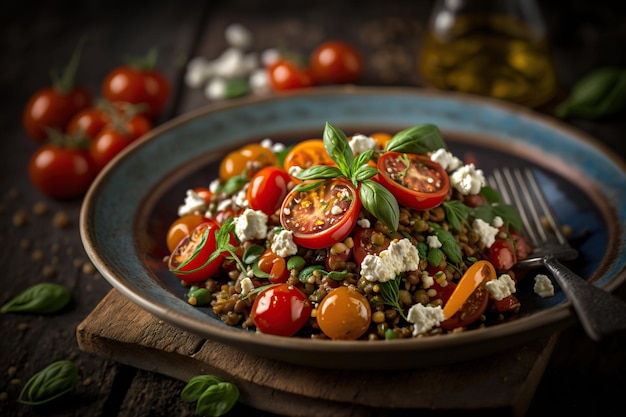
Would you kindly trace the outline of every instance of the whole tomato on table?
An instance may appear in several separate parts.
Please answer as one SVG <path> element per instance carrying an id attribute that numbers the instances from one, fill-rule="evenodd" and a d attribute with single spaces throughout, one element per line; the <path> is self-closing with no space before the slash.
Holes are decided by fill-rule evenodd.
<path id="1" fill-rule="evenodd" d="M 152 50 L 145 59 L 114 68 L 105 78 L 102 85 L 102 96 L 107 100 L 113 103 L 118 102 L 125 102 L 145 106 L 144 113 L 151 118 L 156 118 L 160 116 L 171 95 L 171 87 L 169 81 L 162 73 L 155 69 L 156 59 L 156 51 Z"/>
<path id="2" fill-rule="evenodd" d="M 309 66 L 312 77 L 317 84 L 331 84 L 354 83 L 360 78 L 364 67 L 362 55 L 358 49 L 352 45 L 346 42 L 336 40 L 332 40 L 321 44 L 311 53 Z"/>

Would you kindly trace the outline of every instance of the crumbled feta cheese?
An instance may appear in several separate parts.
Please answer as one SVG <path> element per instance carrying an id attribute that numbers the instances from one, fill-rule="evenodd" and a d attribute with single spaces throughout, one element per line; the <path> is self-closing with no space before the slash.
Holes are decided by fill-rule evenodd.
<path id="1" fill-rule="evenodd" d="M 261 62 L 264 67 L 268 67 L 275 63 L 281 56 L 281 54 L 279 50 L 275 48 L 270 48 L 265 50 L 264 50 L 261 55 Z"/>
<path id="2" fill-rule="evenodd" d="M 490 293 L 491 297 L 497 301 L 499 301 L 507 297 L 516 292 L 515 281 L 508 274 L 504 274 L 494 280 L 487 281 L 486 286 L 487 291 Z"/>
<path id="3" fill-rule="evenodd" d="M 472 224 L 473 229 L 479 236 L 481 241 L 485 246 L 487 248 L 491 247 L 495 241 L 495 238 L 499 232 L 499 229 L 493 227 L 486 222 L 481 219 L 475 219 Z"/>
<path id="4" fill-rule="evenodd" d="M 357 221 L 357 225 L 363 228 L 370 228 L 371 226 L 371 222 L 366 218 L 362 218 L 364 219 L 360 219 Z"/>
<path id="5" fill-rule="evenodd" d="M 216 193 L 221 184 L 219 178 L 217 178 L 212 181 L 211 181 L 209 185 L 209 189 L 212 193 Z"/>
<path id="6" fill-rule="evenodd" d="M 247 198 L 247 188 L 243 188 L 245 189 L 240 190 L 234 195 L 233 199 L 233 203 L 237 206 L 241 208 L 245 208 L 249 207 L 249 204 Z"/>
<path id="7" fill-rule="evenodd" d="M 452 172 L 458 169 L 462 165 L 462 161 L 444 148 L 440 148 L 434 152 L 430 155 L 430 159 L 435 162 L 441 165 L 443 169 L 448 172 Z"/>
<path id="8" fill-rule="evenodd" d="M 197 57 L 192 59 L 188 62 L 186 71 L 185 76 L 185 81 L 186 85 L 192 88 L 199 88 L 203 86 L 212 75 L 212 64 L 203 57 Z"/>
<path id="9" fill-rule="evenodd" d="M 504 221 L 503 220 L 500 216 L 495 216 L 491 223 L 491 225 L 494 227 L 499 228 L 503 226 L 504 225 Z"/>
<path id="10" fill-rule="evenodd" d="M 413 331 L 413 337 L 428 331 L 435 327 L 439 326 L 441 322 L 445 320 L 442 307 L 440 306 L 432 307 L 434 306 L 426 306 L 418 303 L 412 306 L 407 313 L 407 317 L 408 321 L 414 324 Z"/>
<path id="11" fill-rule="evenodd" d="M 340 206 L 334 205 L 333 205 L 331 209 L 331 214 L 334 215 L 340 215 L 342 212 L 343 214 L 343 210 Z"/>
<path id="12" fill-rule="evenodd" d="M 243 214 L 235 219 L 235 233 L 241 242 L 255 239 L 265 239 L 267 235 L 267 222 L 268 218 L 265 213 L 259 210 L 253 210 L 249 208 L 244 210 Z"/>
<path id="13" fill-rule="evenodd" d="M 206 97 L 213 100 L 218 100 L 226 98 L 227 88 L 227 83 L 225 79 L 219 77 L 215 77 L 210 80 L 205 87 L 204 92 Z"/>
<path id="14" fill-rule="evenodd" d="M 240 78 L 246 76 L 249 71 L 249 63 L 246 63 L 246 57 L 242 50 L 238 48 L 231 47 L 225 50 L 213 61 L 212 61 L 214 73 L 217 78 L 232 79 Z"/>
<path id="15" fill-rule="evenodd" d="M 349 145 L 355 154 L 359 154 L 375 148 L 377 141 L 373 138 L 362 134 L 358 134 L 353 136 L 349 141 Z"/>
<path id="16" fill-rule="evenodd" d="M 254 285 L 252 281 L 249 277 L 246 277 L 241 280 L 241 295 L 244 296 L 248 295 L 254 288 Z"/>
<path id="17" fill-rule="evenodd" d="M 293 240 L 293 232 L 288 230 L 282 230 L 274 236 L 271 245 L 271 250 L 279 256 L 284 257 L 295 255 L 299 249 Z"/>
<path id="18" fill-rule="evenodd" d="M 427 271 L 424 271 L 421 276 L 421 280 L 423 288 L 427 289 L 433 286 L 434 284 L 434 278 L 430 275 L 429 275 Z"/>
<path id="19" fill-rule="evenodd" d="M 247 28 L 242 25 L 237 23 L 233 23 L 228 26 L 225 30 L 224 36 L 229 45 L 243 49 L 247 49 L 251 46 L 253 37 L 251 32 Z"/>
<path id="20" fill-rule="evenodd" d="M 431 235 L 427 237 L 427 243 L 430 248 L 440 248 L 442 247 L 442 243 L 439 241 L 438 237 L 434 235 Z"/>
<path id="21" fill-rule="evenodd" d="M 535 293 L 543 298 L 554 296 L 554 287 L 550 279 L 544 274 L 537 274 L 534 279 L 535 280 L 534 289 Z"/>
<path id="22" fill-rule="evenodd" d="M 484 187 L 486 183 L 483 171 L 475 168 L 474 164 L 467 164 L 455 170 L 450 176 L 450 184 L 463 195 L 474 195 L 479 193 L 482 187 Z"/>
<path id="23" fill-rule="evenodd" d="M 298 174 L 304 169 L 299 166 L 295 165 L 289 167 L 288 172 L 289 175 L 293 177 L 297 177 Z"/>
<path id="24" fill-rule="evenodd" d="M 417 248 L 407 238 L 397 241 L 391 242 L 388 248 L 382 251 L 377 255 L 367 254 L 361 264 L 361 275 L 369 281 L 374 281 L 385 282 L 394 279 L 399 273 L 410 271 L 417 271 L 419 268 L 419 256 Z"/>
<path id="25" fill-rule="evenodd" d="M 192 190 L 187 190 L 186 197 L 184 201 L 184 205 L 179 206 L 178 211 L 178 216 L 182 216 L 196 212 L 203 211 L 206 209 L 206 204 L 203 198 Z"/>

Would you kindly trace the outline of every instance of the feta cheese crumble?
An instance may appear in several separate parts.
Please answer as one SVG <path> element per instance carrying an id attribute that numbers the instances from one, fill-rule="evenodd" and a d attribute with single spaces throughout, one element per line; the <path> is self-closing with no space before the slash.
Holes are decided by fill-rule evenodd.
<path id="1" fill-rule="evenodd" d="M 179 206 L 178 211 L 178 215 L 179 217 L 196 212 L 204 211 L 206 207 L 206 203 L 202 197 L 191 189 L 187 190 L 185 199 L 183 205 Z"/>
<path id="2" fill-rule="evenodd" d="M 297 254 L 298 249 L 297 245 L 293 242 L 293 232 L 288 230 L 283 229 L 278 233 L 274 236 L 271 245 L 271 250 L 279 256 L 284 257 L 291 256 Z"/>
<path id="3" fill-rule="evenodd" d="M 479 236 L 480 237 L 480 241 L 484 244 L 486 248 L 490 248 L 493 244 L 495 242 L 495 238 L 499 232 L 499 229 L 494 227 L 490 225 L 482 219 L 475 219 L 472 224 L 472 227 Z"/>
<path id="4" fill-rule="evenodd" d="M 243 212 L 243 214 L 235 219 L 235 233 L 241 242 L 255 239 L 265 239 L 267 236 L 267 222 L 268 218 L 266 214 L 259 210 L 253 210 L 249 208 Z"/>
<path id="5" fill-rule="evenodd" d="M 481 188 L 485 186 L 486 181 L 482 170 L 475 168 L 474 164 L 467 164 L 454 171 L 449 177 L 451 185 L 463 195 L 474 195 L 480 192 Z"/>
<path id="6" fill-rule="evenodd" d="M 497 278 L 498 279 L 488 281 L 485 285 L 488 292 L 490 293 L 491 297 L 497 301 L 499 301 L 509 296 L 516 291 L 515 281 L 508 274 L 504 274 Z"/>
<path id="7" fill-rule="evenodd" d="M 434 235 L 431 235 L 426 238 L 429 248 L 440 248 L 442 247 L 442 243 L 439 241 L 438 237 Z"/>
<path id="8" fill-rule="evenodd" d="M 377 255 L 367 254 L 361 264 L 361 275 L 369 281 L 386 282 L 393 279 L 400 273 L 410 271 L 417 271 L 419 268 L 419 256 L 417 248 L 410 242 L 407 238 L 391 242 L 388 248 L 382 251 Z"/>
<path id="9" fill-rule="evenodd" d="M 426 306 L 418 303 L 412 306 L 407 313 L 407 317 L 408 321 L 414 324 L 413 331 L 413 337 L 428 331 L 435 327 L 439 326 L 441 322 L 445 320 L 442 307 L 440 306 L 432 307 L 434 306 Z"/>
<path id="10" fill-rule="evenodd" d="M 550 279 L 544 274 L 537 274 L 534 279 L 535 282 L 534 287 L 534 292 L 543 298 L 554 296 L 554 287 Z"/>
<path id="11" fill-rule="evenodd" d="M 364 219 L 360 219 L 357 221 L 357 225 L 365 229 L 370 228 L 371 226 L 371 222 L 366 218 L 362 218 Z"/>
<path id="12" fill-rule="evenodd" d="M 462 165 L 462 161 L 444 148 L 440 148 L 431 154 L 430 157 L 431 161 L 435 162 L 441 165 L 443 169 L 448 172 L 452 172 L 458 169 Z"/>
<path id="13" fill-rule="evenodd" d="M 254 285 L 252 281 L 249 277 L 244 277 L 241 281 L 241 295 L 244 296 L 248 295 L 254 288 Z"/>
<path id="14" fill-rule="evenodd" d="M 376 144 L 376 140 L 374 138 L 361 134 L 357 134 L 352 137 L 349 142 L 349 145 L 354 153 L 357 154 L 363 153 L 370 150 L 375 148 Z"/>

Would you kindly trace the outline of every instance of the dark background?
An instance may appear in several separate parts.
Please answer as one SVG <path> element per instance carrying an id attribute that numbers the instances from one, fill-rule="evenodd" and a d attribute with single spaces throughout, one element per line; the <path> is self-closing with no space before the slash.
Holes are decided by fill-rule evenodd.
<path id="1" fill-rule="evenodd" d="M 60 202 L 44 197 L 31 186 L 26 173 L 27 162 L 38 146 L 25 135 L 20 122 L 22 110 L 29 96 L 49 83 L 49 69 L 64 67 L 81 36 L 88 40 L 76 79 L 97 97 L 105 75 L 126 57 L 142 55 L 153 45 L 160 49 L 158 68 L 166 74 L 175 92 L 159 123 L 210 103 L 199 90 L 188 89 L 183 82 L 186 60 L 199 55 L 214 59 L 225 47 L 224 27 L 236 21 L 253 31 L 255 50 L 281 46 L 307 54 L 321 41 L 339 37 L 357 45 L 366 56 L 366 71 L 359 85 L 421 86 L 415 62 L 433 1 L 318 1 L 306 3 L 290 1 L 84 1 L 9 1 L 4 1 L 0 21 L 0 92 L 0 144 L 0 305 L 26 287 L 45 280 L 62 283 L 73 291 L 72 307 L 53 317 L 8 314 L 0 316 L 0 414 L 6 416 L 180 416 L 193 415 L 193 408 L 178 399 L 184 382 L 84 354 L 76 347 L 75 328 L 112 287 L 89 264 L 80 241 L 78 229 L 79 200 Z M 621 415 L 621 397 L 626 386 L 625 338 L 615 338 L 601 344 L 592 343 L 577 324 L 563 333 L 527 415 L 583 415 Z M 538 111 L 549 113 L 553 105 L 565 96 L 575 81 L 594 68 L 610 65 L 626 67 L 626 7 L 622 1 L 546 1 L 539 2 L 547 24 L 561 88 L 557 99 Z M 15 399 L 29 375 L 56 359 L 67 357 L 77 362 L 81 375 L 78 388 L 68 397 L 68 404 L 56 403 L 37 409 L 16 404 Z M 593 136 L 622 158 L 626 155 L 624 112 L 599 121 L 568 120 L 569 124 Z M 62 227 L 54 220 L 57 215 L 65 215 L 70 224 Z M 268 415 L 239 405 L 237 411 Z M 47 213 L 37 214 L 38 203 L 47 206 Z"/>

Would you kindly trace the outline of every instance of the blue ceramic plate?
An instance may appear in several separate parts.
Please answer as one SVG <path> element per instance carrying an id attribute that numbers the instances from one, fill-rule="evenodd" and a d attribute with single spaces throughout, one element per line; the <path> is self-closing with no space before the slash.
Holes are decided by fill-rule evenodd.
<path id="1" fill-rule="evenodd" d="M 486 173 L 500 165 L 533 167 L 561 222 L 571 226 L 581 257 L 570 266 L 582 276 L 610 292 L 626 279 L 626 168 L 623 162 L 593 139 L 554 120 L 516 106 L 480 98 L 403 88 L 331 88 L 269 98 L 251 98 L 208 107 L 180 117 L 159 127 L 116 158 L 114 163 L 98 177 L 85 199 L 81 214 L 81 234 L 86 251 L 97 268 L 114 287 L 145 310 L 172 324 L 201 336 L 260 356 L 298 364 L 310 364 L 313 358 L 324 357 L 323 366 L 335 368 L 395 368 L 420 367 L 470 359 L 511 348 L 562 329 L 577 319 L 559 287 L 554 297 L 542 299 L 532 291 L 532 279 L 522 280 L 516 294 L 524 306 L 517 318 L 494 326 L 445 336 L 373 342 L 315 340 L 272 336 L 226 326 L 207 308 L 197 308 L 187 304 L 181 284 L 165 267 L 162 258 L 166 255 L 165 234 L 188 188 L 207 185 L 216 176 L 219 162 L 226 153 L 248 142 L 258 142 L 265 138 L 283 142 L 292 142 L 321 136 L 325 122 L 329 121 L 349 134 L 382 131 L 393 133 L 416 124 L 431 123 L 439 126 L 453 152 L 463 158 L 475 158 Z"/>

